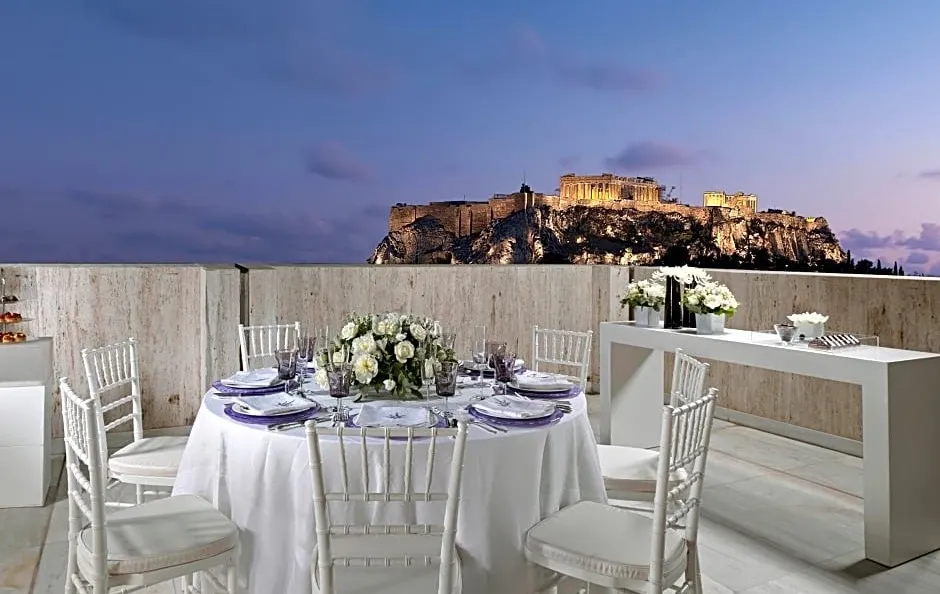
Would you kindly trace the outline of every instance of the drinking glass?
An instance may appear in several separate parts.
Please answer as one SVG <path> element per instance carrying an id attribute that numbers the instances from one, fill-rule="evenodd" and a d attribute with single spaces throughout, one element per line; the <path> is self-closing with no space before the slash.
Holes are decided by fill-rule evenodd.
<path id="1" fill-rule="evenodd" d="M 515 375 L 515 367 L 516 357 L 515 353 L 509 351 L 504 348 L 494 354 L 493 359 L 495 373 L 496 387 L 495 391 L 499 394 L 507 394 L 507 384 L 513 380 Z"/>
<path id="2" fill-rule="evenodd" d="M 288 382 L 293 379 L 296 374 L 296 367 L 297 351 L 292 349 L 290 350 L 279 350 L 275 352 L 275 356 L 277 367 L 278 379 Z"/>
<path id="3" fill-rule="evenodd" d="M 346 363 L 333 365 L 327 372 L 330 396 L 337 398 L 337 404 L 336 411 L 333 416 L 333 424 L 348 422 L 348 410 L 343 405 L 342 400 L 349 396 L 353 375 L 352 366 Z"/>
<path id="4" fill-rule="evenodd" d="M 455 396 L 457 387 L 458 363 L 451 361 L 443 361 L 436 370 L 434 377 L 435 385 L 435 389 L 438 396 L 444 399 L 444 416 L 446 420 L 450 421 L 449 402 L 449 398 Z"/>
<path id="5" fill-rule="evenodd" d="M 484 379 L 484 371 L 487 365 L 487 346 L 486 326 L 479 326 L 475 328 L 473 341 L 471 345 L 471 359 L 472 363 L 470 367 L 477 374 L 475 380 L 468 385 L 472 387 L 482 387 L 486 386 Z"/>
<path id="6" fill-rule="evenodd" d="M 456 333 L 442 333 L 440 339 L 440 343 L 443 348 L 453 350 L 455 349 L 456 339 L 457 336 Z"/>
<path id="7" fill-rule="evenodd" d="M 299 340 L 298 353 L 296 363 L 296 370 L 298 386 L 297 392 L 302 396 L 307 393 L 303 387 L 305 382 L 308 370 L 308 364 L 316 359 L 317 343 L 315 338 L 308 336 L 304 336 Z"/>

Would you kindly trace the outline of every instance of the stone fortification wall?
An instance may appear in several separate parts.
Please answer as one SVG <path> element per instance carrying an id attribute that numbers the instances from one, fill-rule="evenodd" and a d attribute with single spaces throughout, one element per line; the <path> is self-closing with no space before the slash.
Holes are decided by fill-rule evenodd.
<path id="1" fill-rule="evenodd" d="M 446 230 L 458 236 L 464 236 L 479 232 L 494 221 L 504 219 L 525 208 L 526 198 L 520 194 L 493 197 L 488 202 L 442 202 L 425 205 L 396 205 L 391 208 L 389 223 L 389 232 L 397 231 L 423 217 L 428 216 L 437 219 Z M 577 206 L 599 207 L 615 210 L 634 210 L 642 212 L 655 212 L 673 213 L 707 223 L 710 208 L 719 208 L 728 216 L 756 216 L 766 221 L 790 226 L 805 225 L 808 230 L 820 229 L 829 225 L 822 216 L 811 219 L 784 213 L 752 213 L 731 208 L 694 206 L 668 202 L 647 202 L 632 200 L 617 200 L 601 204 L 587 200 L 537 194 L 529 198 L 529 204 L 542 205 L 561 210 Z"/>

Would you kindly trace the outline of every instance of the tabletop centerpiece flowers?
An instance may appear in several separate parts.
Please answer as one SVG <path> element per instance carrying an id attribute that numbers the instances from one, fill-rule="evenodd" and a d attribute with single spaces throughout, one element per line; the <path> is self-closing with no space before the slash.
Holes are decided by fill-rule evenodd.
<path id="1" fill-rule="evenodd" d="M 694 286 L 685 289 L 682 296 L 683 306 L 689 311 L 695 314 L 696 333 L 701 334 L 720 334 L 724 332 L 725 318 L 734 315 L 739 305 L 729 288 L 723 284 L 711 280 L 697 282 Z"/>
<path id="2" fill-rule="evenodd" d="M 797 337 L 803 340 L 811 340 L 825 335 L 825 324 L 830 317 L 816 312 L 805 312 L 800 314 L 792 314 L 788 316 L 788 320 L 796 327 L 795 333 Z"/>
<path id="3" fill-rule="evenodd" d="M 682 304 L 682 294 L 686 288 L 693 287 L 699 283 L 712 281 L 710 275 L 702 269 L 685 265 L 681 266 L 664 266 L 652 274 L 652 280 L 664 283 L 665 291 L 665 302 L 663 310 L 664 327 L 668 329 L 679 329 L 685 327 L 694 327 L 696 323 L 692 312 L 685 309 Z"/>
<path id="4" fill-rule="evenodd" d="M 630 283 L 620 301 L 623 307 L 630 306 L 634 307 L 634 318 L 636 326 L 645 327 L 658 327 L 660 322 L 660 313 L 665 303 L 666 292 L 664 283 L 652 280 L 639 280 Z"/>
<path id="5" fill-rule="evenodd" d="M 332 339 L 327 347 L 317 353 L 317 369 L 315 380 L 324 390 L 329 388 L 328 371 L 331 366 L 350 365 L 353 375 L 353 386 L 359 387 L 361 391 L 370 390 L 375 394 L 404 400 L 421 397 L 421 387 L 432 381 L 435 370 L 444 361 L 457 362 L 453 349 L 445 347 L 441 342 L 442 330 L 439 322 L 428 317 L 391 312 L 382 314 L 362 315 L 351 314 L 344 322 L 339 334 Z"/>

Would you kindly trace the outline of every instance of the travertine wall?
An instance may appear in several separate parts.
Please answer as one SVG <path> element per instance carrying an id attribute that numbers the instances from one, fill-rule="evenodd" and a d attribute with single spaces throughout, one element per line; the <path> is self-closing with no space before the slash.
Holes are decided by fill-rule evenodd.
<path id="1" fill-rule="evenodd" d="M 940 309 L 940 278 L 855 275 L 828 275 L 805 273 L 773 273 L 715 270 L 710 272 L 715 279 L 728 285 L 742 305 L 736 315 L 728 321 L 728 328 L 756 330 L 773 328 L 773 324 L 783 322 L 790 313 L 816 311 L 831 316 L 826 329 L 879 336 L 881 346 L 940 353 L 940 335 L 937 331 L 937 313 Z M 861 391 L 855 386 L 745 367 L 712 362 L 710 383 L 722 389 L 721 405 L 731 409 L 861 441 Z M 636 278 L 648 278 L 653 269 L 636 268 Z"/>
<path id="2" fill-rule="evenodd" d="M 84 265 L 2 265 L 9 292 L 18 296 L 21 302 L 11 307 L 36 320 L 23 326 L 30 336 L 51 336 L 54 342 L 54 367 L 56 376 L 67 376 L 74 388 L 87 395 L 87 388 L 80 352 L 82 348 L 101 346 L 133 336 L 138 340 L 141 363 L 144 417 L 147 428 L 189 425 L 195 417 L 204 388 L 213 378 L 229 374 L 238 368 L 237 326 L 239 319 L 239 272 L 235 267 Z M 56 397 L 53 425 L 55 436 L 61 436 L 61 418 Z"/>
<path id="3" fill-rule="evenodd" d="M 285 323 L 299 320 L 308 327 L 329 326 L 334 333 L 345 314 L 351 311 L 360 313 L 398 311 L 435 316 L 448 329 L 458 333 L 458 350 L 469 353 L 479 325 L 486 325 L 488 333 L 512 344 L 518 343 L 522 353 L 531 353 L 531 332 L 534 325 L 551 328 L 595 331 L 592 379 L 597 375 L 597 330 L 599 321 L 610 320 L 611 278 L 624 279 L 629 275 L 629 269 L 603 266 L 473 266 L 291 266 L 249 267 L 247 298 L 250 324 Z M 618 302 L 615 317 L 621 316 Z"/>
<path id="4" fill-rule="evenodd" d="M 80 355 L 81 347 L 102 345 L 134 335 L 139 341 L 142 360 L 145 424 L 150 429 L 190 424 L 208 383 L 239 368 L 236 326 L 242 318 L 256 324 L 299 320 L 308 326 L 330 326 L 335 331 L 344 313 L 398 310 L 433 315 L 459 333 L 461 350 L 468 351 L 477 325 L 486 324 L 491 334 L 519 344 L 523 353 L 530 352 L 531 326 L 595 331 L 591 372 L 592 384 L 597 385 L 599 348 L 597 330 L 602 321 L 628 318 L 618 300 L 632 273 L 638 278 L 648 277 L 652 269 L 603 266 L 281 266 L 237 268 L 233 266 L 28 266 L 2 266 L 12 291 L 23 300 L 16 309 L 35 320 L 26 327 L 31 335 L 54 337 L 56 374 L 68 376 L 79 389 L 86 390 Z M 940 279 L 894 277 L 713 271 L 715 278 L 729 285 L 743 305 L 728 327 L 767 330 L 794 311 L 817 310 L 830 315 L 830 329 L 879 335 L 884 346 L 940 352 L 936 313 L 940 308 Z M 727 408 L 856 440 L 861 439 L 861 399 L 857 387 L 714 362 L 710 383 L 722 389 L 721 404 Z M 57 408 L 55 417 L 56 435 L 60 434 Z"/>

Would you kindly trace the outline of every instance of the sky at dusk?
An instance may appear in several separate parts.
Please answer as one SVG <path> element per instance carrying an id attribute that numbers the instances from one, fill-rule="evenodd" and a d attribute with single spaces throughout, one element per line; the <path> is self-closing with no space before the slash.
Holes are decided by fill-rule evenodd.
<path id="1" fill-rule="evenodd" d="M 940 3 L 935 0 L 767 0 L 561 1 L 171 0 L 30 0 L 3 2 L 0 8 L 0 216 L 7 219 L 0 237 L 0 261 L 363 262 L 386 233 L 388 210 L 395 203 L 486 198 L 519 189 L 523 174 L 536 191 L 552 193 L 562 173 L 645 175 L 681 189 L 680 201 L 699 205 L 704 189 L 758 193 L 761 208 L 793 209 L 804 215 L 823 215 L 855 256 L 897 259 L 908 268 L 940 273 L 940 34 Z"/>

